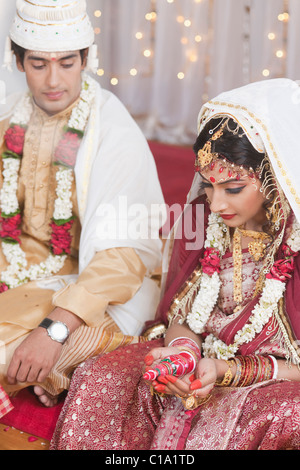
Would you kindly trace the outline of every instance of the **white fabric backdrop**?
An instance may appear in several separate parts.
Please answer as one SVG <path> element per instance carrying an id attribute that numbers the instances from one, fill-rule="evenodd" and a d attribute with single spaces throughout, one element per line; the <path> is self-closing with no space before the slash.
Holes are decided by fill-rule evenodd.
<path id="1" fill-rule="evenodd" d="M 300 0 L 87 0 L 88 8 L 96 33 L 100 61 L 98 78 L 103 87 L 110 89 L 122 100 L 141 127 L 147 137 L 173 143 L 189 144 L 194 141 L 197 115 L 203 102 L 221 92 L 255 81 L 264 79 L 263 70 L 268 69 L 269 75 L 265 78 L 286 77 L 300 80 Z M 3 45 L 14 10 L 14 0 L 0 0 L 0 40 Z M 7 93 L 25 85 L 24 77 L 17 72 L 12 75 L 1 70 L 1 80 L 5 80 Z M 277 16 L 289 11 L 288 21 L 280 21 Z M 275 39 L 268 39 L 268 33 L 274 33 Z M 276 51 L 282 51 L 283 57 L 276 57 Z M 111 79 L 119 80 L 116 86 L 111 84 Z M 149 21 L 145 15 L 155 12 Z M 184 74 L 184 78 L 178 79 L 178 73 Z M 148 49 L 150 57 L 143 55 Z M 0 62 L 3 55 L 0 49 Z M 136 38 L 138 32 L 142 38 Z"/>

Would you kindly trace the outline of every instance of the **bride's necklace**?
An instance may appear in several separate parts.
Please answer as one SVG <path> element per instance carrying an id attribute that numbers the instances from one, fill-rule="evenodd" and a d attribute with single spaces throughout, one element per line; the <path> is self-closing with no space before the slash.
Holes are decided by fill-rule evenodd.
<path id="1" fill-rule="evenodd" d="M 232 249 L 234 264 L 234 274 L 233 278 L 234 292 L 234 300 L 237 304 L 236 310 L 239 309 L 243 299 L 242 294 L 242 262 L 243 258 L 242 249 L 242 237 L 249 238 L 253 239 L 248 244 L 248 251 L 252 257 L 255 262 L 258 262 L 265 257 L 265 251 L 267 246 L 265 241 L 271 237 L 267 233 L 243 229 L 244 228 L 237 227 L 234 232 L 233 239 L 233 249 Z"/>
<path id="2" fill-rule="evenodd" d="M 95 97 L 95 82 L 89 76 L 83 76 L 82 87 L 79 100 L 73 110 L 65 132 L 54 153 L 54 163 L 58 168 L 56 174 L 56 196 L 51 226 L 50 253 L 45 261 L 28 267 L 25 253 L 22 249 L 20 240 L 22 217 L 17 196 L 19 170 L 21 165 L 26 129 L 33 109 L 31 95 L 27 93 L 16 108 L 5 136 L 7 150 L 2 153 L 3 169 L 3 184 L 0 194 L 0 202 L 2 230 L 0 232 L 3 253 L 9 266 L 0 274 L 0 292 L 17 287 L 29 281 L 46 278 L 60 271 L 64 265 L 71 248 L 71 238 L 70 231 L 73 223 L 72 190 L 72 185 L 74 177 L 74 167 L 78 151 L 88 120 L 92 103 Z"/>

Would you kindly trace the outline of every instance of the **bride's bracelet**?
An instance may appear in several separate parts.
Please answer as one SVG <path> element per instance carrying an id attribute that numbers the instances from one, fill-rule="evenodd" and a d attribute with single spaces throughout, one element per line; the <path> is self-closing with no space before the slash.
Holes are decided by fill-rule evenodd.
<path id="1" fill-rule="evenodd" d="M 196 363 L 197 362 L 201 359 L 201 351 L 199 347 L 195 341 L 187 337 L 180 337 L 171 341 L 168 345 L 168 347 L 175 347 L 180 350 L 190 354 L 194 359 Z"/>
<path id="2" fill-rule="evenodd" d="M 257 355 L 252 355 L 244 356 L 240 355 L 229 361 L 226 361 L 229 367 L 220 383 L 216 383 L 217 386 L 238 387 L 246 387 L 261 382 L 277 378 L 278 366 L 276 358 L 270 355 L 265 356 Z M 234 378 L 233 376 L 232 369 L 234 362 L 236 366 L 236 372 Z"/>
<path id="3" fill-rule="evenodd" d="M 216 384 L 217 386 L 224 387 L 229 387 L 234 379 L 232 369 L 235 361 L 233 360 L 228 361 L 226 360 L 227 365 L 229 366 L 227 370 L 224 375 L 223 379 L 221 381 L 217 381 Z"/>

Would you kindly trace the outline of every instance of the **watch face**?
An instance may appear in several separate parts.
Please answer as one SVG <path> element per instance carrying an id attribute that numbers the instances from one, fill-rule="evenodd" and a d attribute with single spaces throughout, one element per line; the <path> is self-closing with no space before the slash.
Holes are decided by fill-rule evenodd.
<path id="1" fill-rule="evenodd" d="M 54 322 L 48 329 L 49 333 L 53 339 L 59 342 L 63 342 L 68 336 L 68 331 L 67 326 L 60 322 Z"/>

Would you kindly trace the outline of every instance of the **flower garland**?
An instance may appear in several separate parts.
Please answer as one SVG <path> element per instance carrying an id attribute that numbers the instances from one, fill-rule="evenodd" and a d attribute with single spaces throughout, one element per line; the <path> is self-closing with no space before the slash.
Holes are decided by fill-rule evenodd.
<path id="1" fill-rule="evenodd" d="M 299 224 L 294 222 L 292 233 L 286 244 L 281 247 L 285 258 L 275 262 L 269 273 L 267 274 L 263 291 L 259 301 L 255 306 L 248 321 L 241 330 L 236 333 L 232 344 L 228 345 L 211 334 L 207 336 L 203 344 L 204 355 L 210 357 L 215 357 L 226 360 L 234 356 L 242 344 L 252 341 L 255 335 L 259 333 L 278 309 L 278 302 L 282 297 L 284 293 L 287 280 L 289 279 L 294 268 L 294 258 L 300 249 Z M 224 249 L 228 244 L 228 238 L 224 236 L 224 231 L 226 227 L 219 216 L 215 214 L 211 214 L 208 225 L 204 256 L 201 261 L 202 267 L 202 277 L 199 291 L 196 297 L 191 310 L 187 317 L 187 322 L 192 330 L 199 335 L 204 332 L 206 324 L 217 302 L 221 283 L 218 274 L 220 270 L 220 258 L 224 253 Z"/>
<path id="2" fill-rule="evenodd" d="M 71 248 L 71 236 L 70 231 L 74 222 L 72 201 L 71 200 L 74 171 L 77 155 L 89 116 L 91 106 L 95 96 L 95 83 L 89 76 L 83 76 L 82 87 L 79 101 L 73 110 L 65 132 L 54 153 L 54 164 L 58 166 L 56 177 L 57 185 L 53 216 L 51 224 L 50 253 L 45 261 L 28 267 L 25 254 L 22 249 L 20 241 L 22 218 L 17 197 L 18 178 L 27 127 L 33 108 L 30 94 L 28 92 L 16 108 L 5 136 L 6 150 L 2 153 L 3 167 L 3 184 L 0 194 L 1 221 L 2 229 L 0 233 L 3 253 L 8 263 L 7 269 L 0 274 L 0 293 L 19 286 L 29 281 L 45 278 L 60 271 L 63 266 Z"/>
<path id="3" fill-rule="evenodd" d="M 211 213 L 209 216 L 208 225 L 204 247 L 206 248 L 203 259 L 201 260 L 202 270 L 202 274 L 199 292 L 196 297 L 191 310 L 187 317 L 187 322 L 192 330 L 198 334 L 202 333 L 213 309 L 217 302 L 221 283 L 218 274 L 220 271 L 220 258 L 225 252 L 229 244 L 229 232 L 222 220 L 217 214 Z M 227 235 L 224 238 L 224 233 Z"/>

